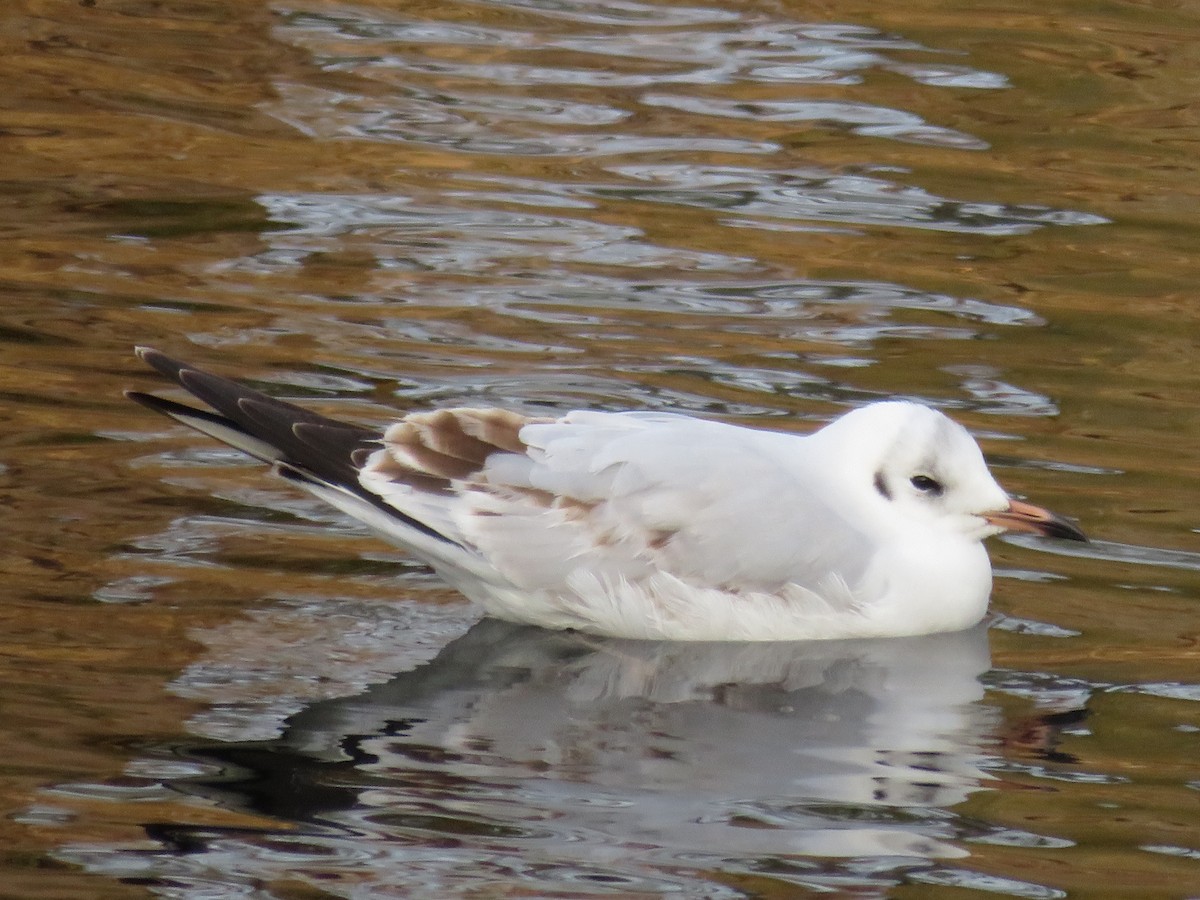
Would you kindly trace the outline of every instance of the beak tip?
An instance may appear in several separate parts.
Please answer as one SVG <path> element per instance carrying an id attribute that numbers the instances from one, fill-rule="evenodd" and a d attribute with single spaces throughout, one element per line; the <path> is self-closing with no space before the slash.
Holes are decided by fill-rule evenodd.
<path id="1" fill-rule="evenodd" d="M 1071 522 L 1064 520 L 1058 520 L 1045 529 L 1045 535 L 1050 537 L 1086 543 L 1090 542 L 1088 537 L 1078 526 Z"/>

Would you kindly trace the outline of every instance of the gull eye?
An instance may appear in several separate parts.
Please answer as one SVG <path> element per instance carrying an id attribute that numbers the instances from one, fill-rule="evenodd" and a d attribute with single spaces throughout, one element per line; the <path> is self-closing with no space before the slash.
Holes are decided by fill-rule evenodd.
<path id="1" fill-rule="evenodd" d="M 909 480 L 914 488 L 923 493 L 933 496 L 940 496 L 944 489 L 942 484 L 933 478 L 926 475 L 915 475 Z"/>

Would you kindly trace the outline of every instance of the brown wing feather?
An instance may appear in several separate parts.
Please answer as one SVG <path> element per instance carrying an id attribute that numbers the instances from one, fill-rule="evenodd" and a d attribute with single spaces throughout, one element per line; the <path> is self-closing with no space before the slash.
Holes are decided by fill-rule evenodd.
<path id="1" fill-rule="evenodd" d="M 469 481 L 482 470 L 492 454 L 510 452 L 524 454 L 528 449 L 519 436 L 521 428 L 530 423 L 549 421 L 498 409 L 454 408 L 432 412 L 411 414 L 388 428 L 383 437 L 383 445 L 387 453 L 374 456 L 372 468 L 398 482 L 421 476 L 452 481 Z"/>

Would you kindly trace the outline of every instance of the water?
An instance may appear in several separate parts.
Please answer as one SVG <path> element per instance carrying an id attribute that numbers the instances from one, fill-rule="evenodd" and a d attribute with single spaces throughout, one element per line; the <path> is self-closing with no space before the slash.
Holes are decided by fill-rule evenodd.
<path id="1" fill-rule="evenodd" d="M 1197 18 L 1191 8 L 1126 4 L 953 9 L 933 4 L 847 3 L 831 9 L 747 0 L 715 6 L 639 2 L 249 3 L 220 0 L 14 5 L 5 70 L 0 352 L 3 593 L 0 897 L 856 896 L 1200 896 L 1198 631 L 1200 380 L 1196 373 Z M 129 352 L 134 342 L 159 346 L 345 418 L 382 423 L 396 407 L 492 402 L 540 412 L 578 407 L 684 410 L 747 424 L 802 430 L 876 396 L 908 396 L 941 406 L 974 431 L 1007 487 L 1080 519 L 1094 543 L 992 542 L 998 577 L 991 628 L 918 640 L 742 647 L 639 644 L 542 633 L 487 622 L 413 562 L 224 450 L 142 414 L 119 391 L 156 385 Z"/>

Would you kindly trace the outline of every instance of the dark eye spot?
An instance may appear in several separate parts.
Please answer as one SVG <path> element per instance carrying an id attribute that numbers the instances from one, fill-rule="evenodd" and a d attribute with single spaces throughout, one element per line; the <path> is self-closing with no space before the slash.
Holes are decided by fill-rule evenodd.
<path id="1" fill-rule="evenodd" d="M 915 475 L 910 480 L 912 486 L 923 493 L 933 496 L 940 496 L 943 492 L 943 485 L 939 482 L 931 477 L 926 475 Z"/>
<path id="2" fill-rule="evenodd" d="M 873 484 L 878 493 L 886 499 L 891 501 L 891 492 L 887 485 L 882 472 L 875 473 Z"/>

